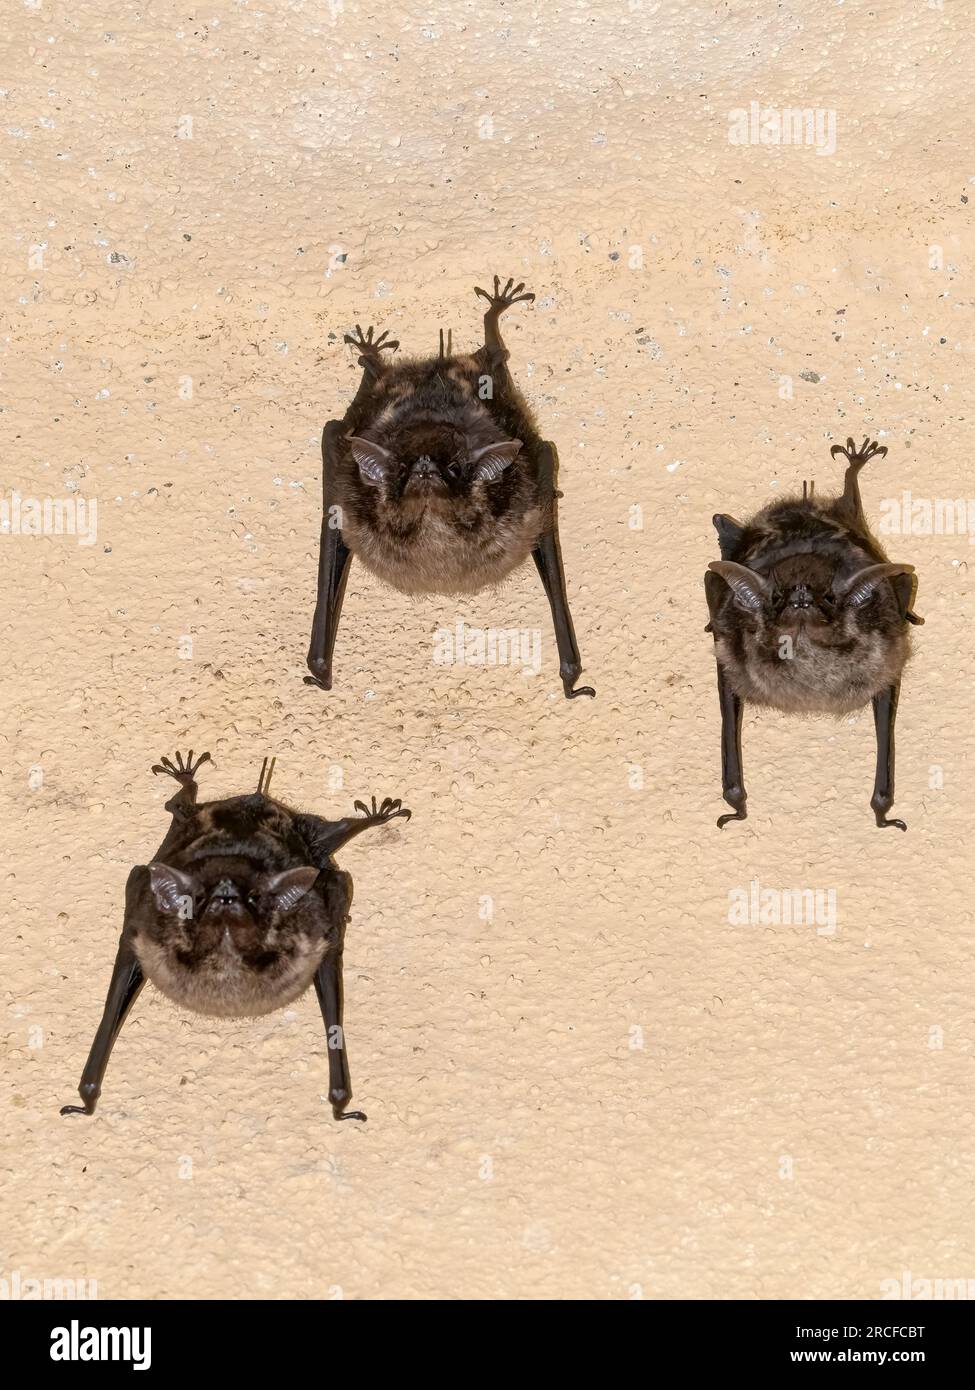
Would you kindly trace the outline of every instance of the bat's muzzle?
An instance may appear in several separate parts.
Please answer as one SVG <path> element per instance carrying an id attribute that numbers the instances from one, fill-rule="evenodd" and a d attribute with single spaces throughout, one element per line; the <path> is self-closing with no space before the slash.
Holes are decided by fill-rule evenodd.
<path id="1" fill-rule="evenodd" d="M 235 883 L 230 878 L 225 878 L 217 883 L 211 892 L 204 912 L 224 916 L 235 916 L 242 915 L 244 910 L 243 896 Z"/>
<path id="2" fill-rule="evenodd" d="M 424 455 L 417 459 L 413 465 L 405 489 L 407 493 L 431 493 L 446 492 L 446 487 L 438 465 L 428 456 Z"/>
<path id="3" fill-rule="evenodd" d="M 812 591 L 808 585 L 800 584 L 793 587 L 787 599 L 787 607 L 794 610 L 801 611 L 814 607 L 814 600 Z"/>

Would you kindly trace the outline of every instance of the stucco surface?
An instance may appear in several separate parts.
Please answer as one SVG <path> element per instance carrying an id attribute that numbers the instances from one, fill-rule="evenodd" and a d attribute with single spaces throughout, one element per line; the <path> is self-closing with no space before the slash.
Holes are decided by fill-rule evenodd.
<path id="1" fill-rule="evenodd" d="M 974 1278 L 971 828 L 973 551 L 966 535 L 893 535 L 888 549 L 918 566 L 920 627 L 899 710 L 897 806 L 909 833 L 876 830 L 868 807 L 875 751 L 870 713 L 836 723 L 748 713 L 743 732 L 751 818 L 720 833 L 719 728 L 701 574 L 716 553 L 712 512 L 744 514 L 810 476 L 823 492 L 841 476 L 829 445 L 868 432 L 890 448 L 862 477 L 869 516 L 889 497 L 956 498 L 974 493 L 971 470 L 971 38 L 964 6 L 903 3 L 478 3 L 140 5 L 30 1 L 10 6 L 3 43 L 2 425 L 5 493 L 98 498 L 97 538 L 1 536 L 4 1072 L 0 1273 L 95 1278 L 101 1297 L 877 1297 L 889 1277 Z M 474 347 L 482 309 L 471 290 L 495 271 L 525 279 L 539 298 L 505 317 L 512 368 L 561 454 L 562 540 L 571 606 L 595 702 L 562 700 L 547 605 L 533 571 L 473 601 L 404 599 L 353 568 L 329 695 L 302 684 L 318 554 L 321 424 L 343 411 L 360 373 L 341 336 L 356 320 L 390 329 L 408 352 L 434 348 L 440 326 Z M 402 796 L 414 814 L 340 854 L 357 890 L 346 954 L 346 1035 L 363 1128 L 330 1119 L 323 1030 L 313 995 L 264 1020 L 208 1021 L 182 1013 L 147 986 L 117 1044 L 96 1118 L 65 1117 L 101 1010 L 119 929 L 125 877 L 162 839 L 167 791 L 148 766 L 174 747 L 212 750 L 203 795 L 249 791 L 265 753 L 277 755 L 276 795 L 306 809 L 341 815 L 362 794 Z M 433 634 L 456 623 L 542 630 L 542 673 L 435 664 Z M 836 151 L 729 143 L 729 112 L 752 103 L 833 110 Z M 760 885 L 836 891 L 838 928 L 729 923 L 729 892 Z"/>

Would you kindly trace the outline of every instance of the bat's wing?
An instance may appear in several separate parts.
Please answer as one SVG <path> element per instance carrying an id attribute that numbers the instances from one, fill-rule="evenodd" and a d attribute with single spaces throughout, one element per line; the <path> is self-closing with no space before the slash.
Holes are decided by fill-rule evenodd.
<path id="1" fill-rule="evenodd" d="M 745 533 L 745 526 L 727 514 L 715 514 L 712 521 L 717 533 L 719 542 L 720 558 L 724 560 L 734 559 L 735 553 L 740 542 Z"/>
<path id="2" fill-rule="evenodd" d="M 576 698 L 583 695 L 595 697 L 595 690 L 589 686 L 574 687 L 583 669 L 568 601 L 558 527 L 558 500 L 561 495 L 557 487 L 558 465 L 557 450 L 552 442 L 531 442 L 532 457 L 535 463 L 539 494 L 547 521 L 533 551 L 533 558 L 547 596 L 552 615 L 560 664 L 560 673 L 566 698 Z"/>
<path id="3" fill-rule="evenodd" d="M 329 913 L 330 919 L 340 924 L 343 930 L 348 919 L 353 895 L 353 882 L 350 874 L 332 865 L 322 875 L 319 881 L 319 887 Z"/>
<path id="4" fill-rule="evenodd" d="M 124 920 L 115 963 L 100 1023 L 91 1047 L 78 1089 L 83 1105 L 62 1107 L 61 1114 L 76 1113 L 93 1114 L 96 1106 L 112 1049 L 127 1015 L 144 984 L 144 975 L 131 945 L 131 939 L 149 882 L 149 875 L 146 866 L 137 866 L 131 870 L 126 886 L 126 902 Z"/>
<path id="5" fill-rule="evenodd" d="M 345 426 L 345 422 L 331 421 L 324 427 L 322 441 L 323 469 L 323 501 L 317 599 L 307 661 L 311 675 L 304 677 L 305 684 L 316 685 L 325 690 L 331 690 L 333 654 L 352 557 L 344 542 L 340 528 L 335 522 L 341 518 L 341 508 L 337 506 L 337 484 L 338 453 Z M 351 406 L 347 421 L 354 411 Z"/>

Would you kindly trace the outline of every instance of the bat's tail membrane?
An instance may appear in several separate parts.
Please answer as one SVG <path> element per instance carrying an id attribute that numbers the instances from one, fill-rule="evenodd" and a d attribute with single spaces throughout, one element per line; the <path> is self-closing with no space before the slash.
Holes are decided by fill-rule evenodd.
<path id="1" fill-rule="evenodd" d="M 269 795 L 269 790 L 272 777 L 276 762 L 276 757 L 270 758 L 270 765 L 267 757 L 265 756 L 259 778 L 257 790 L 257 794 L 266 796 Z"/>

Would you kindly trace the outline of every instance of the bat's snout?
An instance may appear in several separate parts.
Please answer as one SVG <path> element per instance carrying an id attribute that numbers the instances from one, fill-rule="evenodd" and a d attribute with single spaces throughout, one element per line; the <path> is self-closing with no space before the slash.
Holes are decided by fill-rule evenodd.
<path id="1" fill-rule="evenodd" d="M 446 486 L 440 469 L 436 462 L 428 455 L 422 455 L 412 465 L 406 484 L 406 492 L 424 494 L 446 492 Z"/>
<path id="2" fill-rule="evenodd" d="M 237 885 L 230 879 L 222 879 L 213 888 L 206 903 L 205 914 L 225 918 L 238 918 L 245 916 L 245 907 L 243 895 Z"/>
<path id="3" fill-rule="evenodd" d="M 800 584 L 793 587 L 789 594 L 787 601 L 787 607 L 794 610 L 805 610 L 811 608 L 814 603 L 813 592 L 807 584 Z"/>
<path id="4" fill-rule="evenodd" d="M 222 879 L 215 887 L 211 895 L 211 901 L 226 905 L 241 899 L 241 894 L 236 884 L 231 879 Z"/>

